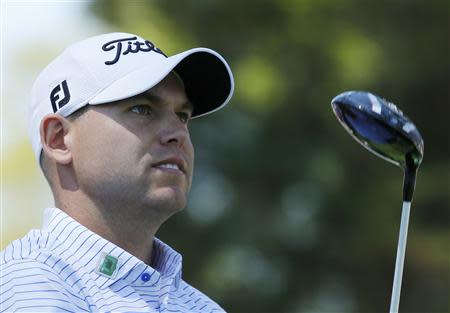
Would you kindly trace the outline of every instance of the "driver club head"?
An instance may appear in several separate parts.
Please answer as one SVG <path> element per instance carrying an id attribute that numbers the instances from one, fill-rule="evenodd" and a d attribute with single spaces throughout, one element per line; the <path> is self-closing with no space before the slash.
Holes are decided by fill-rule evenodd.
<path id="1" fill-rule="evenodd" d="M 357 142 L 376 155 L 404 169 L 407 165 L 418 168 L 423 158 L 424 146 L 424 142 L 416 126 L 393 104 L 378 96 L 368 92 L 360 91 L 349 91 L 340 94 L 333 99 L 331 103 L 333 111 L 340 123 Z"/>

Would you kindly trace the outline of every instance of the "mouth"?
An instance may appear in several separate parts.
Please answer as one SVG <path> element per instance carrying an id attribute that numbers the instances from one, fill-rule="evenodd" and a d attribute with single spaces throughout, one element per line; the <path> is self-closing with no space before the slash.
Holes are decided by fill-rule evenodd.
<path id="1" fill-rule="evenodd" d="M 169 158 L 156 163 L 151 166 L 154 168 L 163 171 L 167 173 L 176 174 L 180 175 L 185 174 L 185 165 L 183 160 L 179 158 Z"/>

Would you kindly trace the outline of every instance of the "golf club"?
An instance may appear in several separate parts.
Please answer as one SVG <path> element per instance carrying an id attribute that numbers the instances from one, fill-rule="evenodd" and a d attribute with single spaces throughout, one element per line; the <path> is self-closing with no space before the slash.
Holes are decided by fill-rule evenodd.
<path id="1" fill-rule="evenodd" d="M 424 142 L 415 125 L 393 104 L 380 97 L 368 92 L 358 91 L 349 91 L 340 94 L 333 99 L 331 103 L 333 111 L 340 123 L 354 139 L 367 149 L 376 155 L 404 169 L 403 194 L 403 203 L 393 284 L 390 309 L 391 313 L 398 312 L 408 229 L 410 208 L 414 191 L 417 171 L 422 161 L 424 149 Z"/>

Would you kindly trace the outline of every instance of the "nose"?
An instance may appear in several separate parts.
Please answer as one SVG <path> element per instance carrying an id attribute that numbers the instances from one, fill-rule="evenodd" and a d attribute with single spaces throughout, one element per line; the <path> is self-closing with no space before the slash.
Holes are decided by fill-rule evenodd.
<path id="1" fill-rule="evenodd" d="M 171 145 L 182 146 L 186 141 L 189 136 L 188 130 L 186 124 L 182 123 L 176 115 L 166 119 L 166 121 L 163 125 L 160 138 L 161 144 L 166 145 Z"/>

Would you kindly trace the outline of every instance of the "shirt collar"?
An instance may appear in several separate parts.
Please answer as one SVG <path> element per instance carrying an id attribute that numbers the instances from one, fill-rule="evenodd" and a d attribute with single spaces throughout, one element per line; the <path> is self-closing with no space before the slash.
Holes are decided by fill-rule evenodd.
<path id="1" fill-rule="evenodd" d="M 70 252 L 63 255 L 62 258 L 67 260 L 67 262 L 73 264 L 75 270 L 80 267 L 89 272 L 101 287 L 108 287 L 116 281 L 122 279 L 126 280 L 128 283 L 139 285 L 143 283 L 140 278 L 143 273 L 149 274 L 150 278 L 147 283 L 156 283 L 163 276 L 172 280 L 176 287 L 178 287 L 181 279 L 182 263 L 182 256 L 165 243 L 155 237 L 153 242 L 152 257 L 152 266 L 147 265 L 142 261 L 99 235 L 86 228 L 64 212 L 57 208 L 48 208 L 44 210 L 43 224 L 42 228 L 51 234 L 55 235 L 58 241 L 65 245 Z M 118 272 L 111 277 L 106 276 L 101 274 L 98 270 L 99 263 L 103 260 L 102 255 L 110 255 L 118 260 L 116 267 Z"/>

